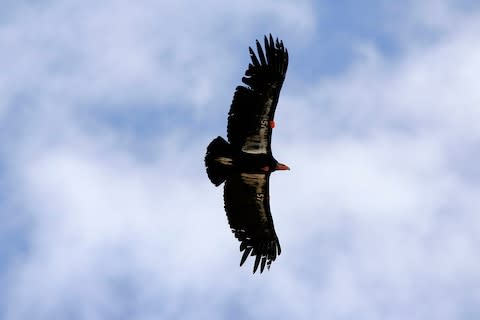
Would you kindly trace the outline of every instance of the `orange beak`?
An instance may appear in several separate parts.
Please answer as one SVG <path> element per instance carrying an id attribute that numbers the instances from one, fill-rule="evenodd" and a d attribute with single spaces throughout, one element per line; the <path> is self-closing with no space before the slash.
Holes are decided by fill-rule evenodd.
<path id="1" fill-rule="evenodd" d="M 290 170 L 290 169 L 287 165 L 279 163 L 276 166 L 275 170 Z"/>

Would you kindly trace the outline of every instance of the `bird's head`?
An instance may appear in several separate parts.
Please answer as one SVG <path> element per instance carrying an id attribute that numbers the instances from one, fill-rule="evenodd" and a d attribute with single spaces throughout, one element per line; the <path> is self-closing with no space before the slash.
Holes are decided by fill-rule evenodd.
<path id="1" fill-rule="evenodd" d="M 271 165 L 268 165 L 261 168 L 263 172 L 271 172 L 279 170 L 290 170 L 290 169 L 287 165 L 280 163 L 279 162 L 275 160 Z"/>
<path id="2" fill-rule="evenodd" d="M 274 171 L 279 170 L 290 170 L 290 169 L 287 165 L 280 163 L 277 162 L 277 163 L 275 167 Z"/>

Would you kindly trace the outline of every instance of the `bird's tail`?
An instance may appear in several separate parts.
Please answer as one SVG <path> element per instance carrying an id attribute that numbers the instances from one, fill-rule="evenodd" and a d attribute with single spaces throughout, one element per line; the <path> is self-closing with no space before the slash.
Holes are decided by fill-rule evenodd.
<path id="1" fill-rule="evenodd" d="M 205 158 L 205 162 L 207 174 L 211 182 L 217 186 L 218 186 L 225 181 L 232 168 L 232 153 L 231 146 L 226 140 L 219 136 L 210 142 L 207 148 L 207 150 Z"/>

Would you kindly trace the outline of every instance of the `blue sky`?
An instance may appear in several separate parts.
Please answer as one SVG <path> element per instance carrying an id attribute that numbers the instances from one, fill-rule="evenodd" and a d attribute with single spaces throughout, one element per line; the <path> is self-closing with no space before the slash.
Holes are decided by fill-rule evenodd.
<path id="1" fill-rule="evenodd" d="M 88 1 L 2 1 L 0 13 L 0 216 L 0 319 L 304 319 L 478 319 L 480 315 L 480 209 L 479 130 L 480 8 L 474 1 L 340 1 L 241 1 Z M 229 230 L 223 208 L 222 189 L 209 184 L 203 165 L 204 148 L 213 137 L 226 134 L 226 115 L 234 92 L 248 64 L 248 47 L 268 32 L 283 40 L 290 53 L 289 68 L 277 111 L 273 147 L 277 159 L 291 166 L 291 172 L 275 174 L 271 180 L 271 208 L 283 251 L 268 273 L 251 275 L 251 263 L 239 269 L 238 244 Z"/>

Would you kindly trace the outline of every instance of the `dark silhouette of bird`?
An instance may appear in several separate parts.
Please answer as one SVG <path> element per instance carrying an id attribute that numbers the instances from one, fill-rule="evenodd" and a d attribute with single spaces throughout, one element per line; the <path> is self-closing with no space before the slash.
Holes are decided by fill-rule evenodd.
<path id="1" fill-rule="evenodd" d="M 269 179 L 272 172 L 278 170 L 289 170 L 288 166 L 278 162 L 272 155 L 271 144 L 272 130 L 275 126 L 274 115 L 288 66 L 288 52 L 282 42 L 270 36 L 264 36 L 264 51 L 259 41 L 255 41 L 258 55 L 249 47 L 251 61 L 242 80 L 245 85 L 237 86 L 228 115 L 227 135 L 228 141 L 219 136 L 208 145 L 205 160 L 206 170 L 209 178 L 216 187 L 224 182 L 224 205 L 230 227 L 235 236 L 240 242 L 240 250 L 244 252 L 240 263 L 241 267 L 249 256 L 255 256 L 253 273 L 255 273 L 260 265 L 260 274 L 266 266 L 268 270 L 271 264 L 281 252 L 280 244 L 274 228 L 269 201 Z"/>

